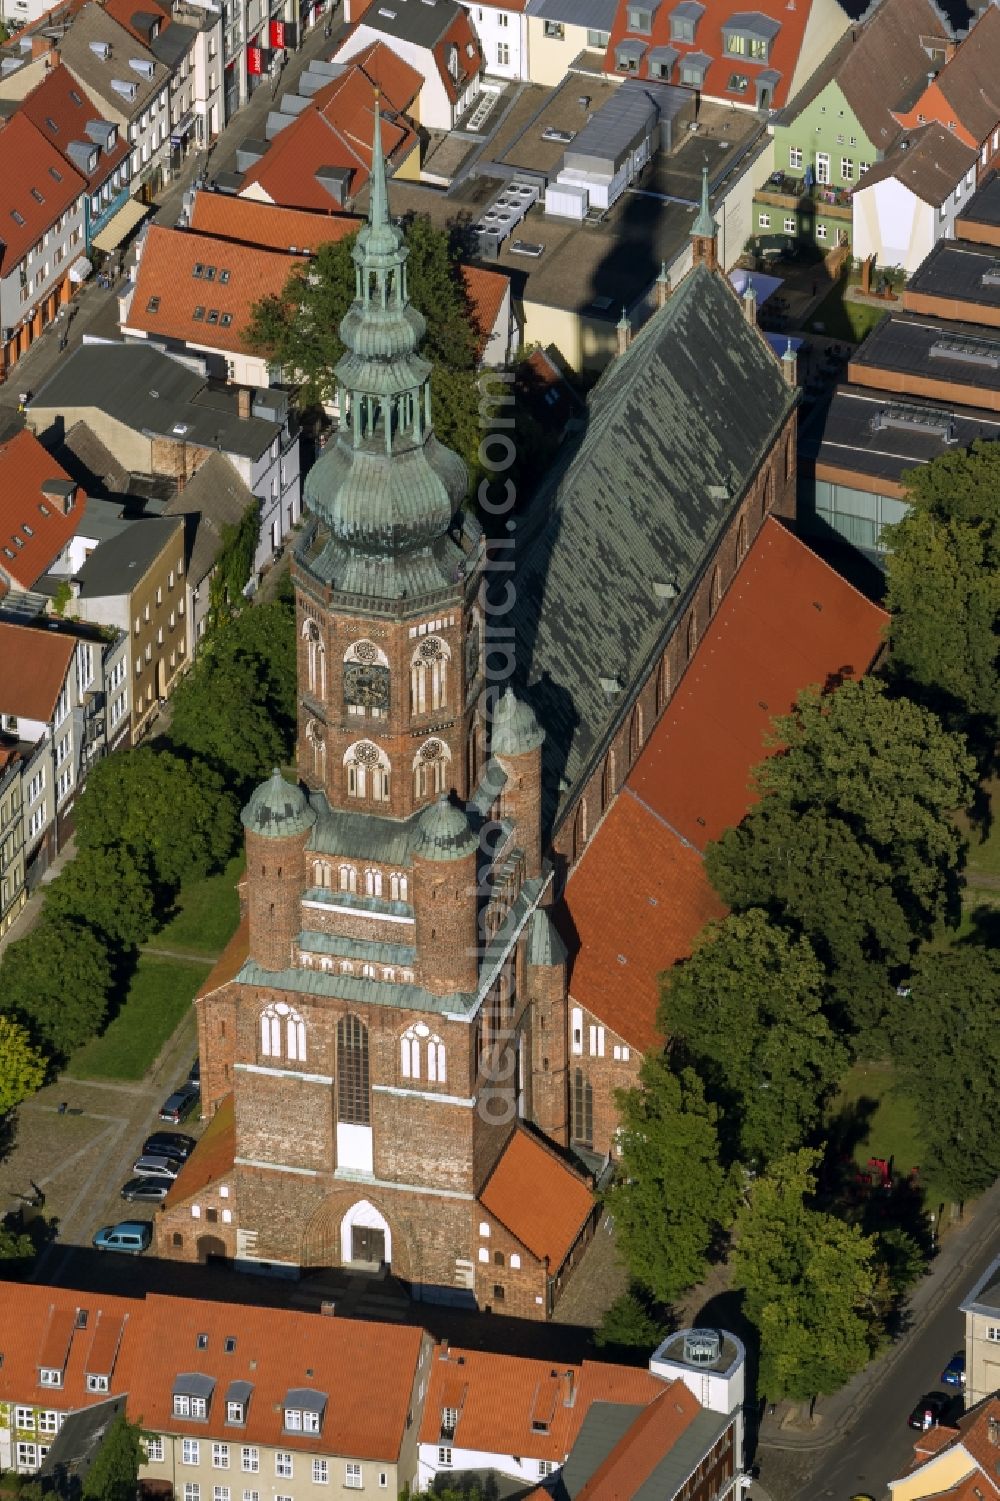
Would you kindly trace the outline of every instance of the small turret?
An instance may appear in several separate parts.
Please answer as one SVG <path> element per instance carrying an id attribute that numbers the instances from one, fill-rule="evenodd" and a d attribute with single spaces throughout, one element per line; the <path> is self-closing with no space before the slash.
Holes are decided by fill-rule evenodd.
<path id="1" fill-rule="evenodd" d="M 305 884 L 305 847 L 316 816 L 301 788 L 287 781 L 276 767 L 268 780 L 256 788 L 241 816 L 246 832 L 247 873 L 246 890 L 250 956 L 266 969 L 280 970 L 291 964 L 294 942 L 300 927 L 300 897 Z"/>
<path id="2" fill-rule="evenodd" d="M 464 811 L 444 794 L 421 814 L 412 851 L 414 868 L 413 901 L 418 955 L 425 956 L 434 980 L 433 989 L 436 994 L 471 993 L 477 988 L 479 967 L 477 868 L 479 843 Z"/>
<path id="3" fill-rule="evenodd" d="M 532 1049 L 532 1112 L 535 1123 L 548 1137 L 562 1145 L 568 1145 L 567 1010 L 567 950 L 546 909 L 538 908 L 530 919 L 526 957 L 528 994 L 530 1004 Z"/>
<path id="4" fill-rule="evenodd" d="M 541 750 L 544 734 L 530 705 L 520 699 L 508 688 L 499 699 L 493 713 L 490 742 L 490 749 L 508 778 L 501 797 L 504 814 L 515 824 L 517 844 L 525 855 L 525 874 L 529 880 L 541 874 L 541 799 L 542 783 Z"/>
<path id="5" fill-rule="evenodd" d="M 701 200 L 699 210 L 691 229 L 693 265 L 704 264 L 713 270 L 718 268 L 718 248 L 717 243 L 718 225 L 711 213 L 707 167 L 703 167 Z"/>

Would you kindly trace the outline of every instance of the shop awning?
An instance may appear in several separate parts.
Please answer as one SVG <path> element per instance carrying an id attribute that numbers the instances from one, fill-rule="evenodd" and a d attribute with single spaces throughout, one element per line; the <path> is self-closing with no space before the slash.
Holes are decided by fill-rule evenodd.
<path id="1" fill-rule="evenodd" d="M 90 275 L 93 270 L 93 266 L 90 260 L 85 257 L 80 257 L 69 269 L 69 277 L 72 282 L 77 283 L 81 283 Z"/>
<path id="2" fill-rule="evenodd" d="M 109 252 L 115 249 L 126 235 L 152 211 L 150 205 L 144 204 L 135 199 L 130 199 L 112 217 L 102 230 L 95 236 L 92 243 L 94 248 L 102 252 Z"/>

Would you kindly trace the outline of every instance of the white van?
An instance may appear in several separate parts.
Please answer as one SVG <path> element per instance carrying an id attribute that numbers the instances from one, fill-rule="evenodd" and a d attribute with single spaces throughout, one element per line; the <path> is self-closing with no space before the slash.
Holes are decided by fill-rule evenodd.
<path id="1" fill-rule="evenodd" d="M 93 1244 L 97 1249 L 117 1251 L 132 1254 L 140 1254 L 148 1249 L 152 1238 L 152 1225 L 147 1221 L 124 1221 L 114 1225 L 105 1226 L 98 1230 L 93 1239 Z"/>

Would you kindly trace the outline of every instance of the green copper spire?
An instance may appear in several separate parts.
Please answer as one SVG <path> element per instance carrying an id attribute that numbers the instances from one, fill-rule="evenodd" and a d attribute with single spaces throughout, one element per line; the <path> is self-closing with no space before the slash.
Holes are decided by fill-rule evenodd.
<path id="1" fill-rule="evenodd" d="M 708 172 L 707 165 L 702 172 L 702 192 L 699 212 L 692 226 L 690 233 L 692 238 L 713 238 L 717 235 L 718 226 L 711 212 L 709 196 Z"/>
<path id="2" fill-rule="evenodd" d="M 462 554 L 449 532 L 467 489 L 467 472 L 461 458 L 438 441 L 432 427 L 430 365 L 417 351 L 426 329 L 423 317 L 408 301 L 406 265 L 408 254 L 403 235 L 390 218 L 379 99 L 376 93 L 368 216 L 352 251 L 356 276 L 355 299 L 339 327 L 346 351 L 335 369 L 340 428 L 306 478 L 305 503 L 325 527 L 323 553 L 313 552 L 307 565 L 335 589 L 376 598 L 412 597 L 454 582 Z"/>

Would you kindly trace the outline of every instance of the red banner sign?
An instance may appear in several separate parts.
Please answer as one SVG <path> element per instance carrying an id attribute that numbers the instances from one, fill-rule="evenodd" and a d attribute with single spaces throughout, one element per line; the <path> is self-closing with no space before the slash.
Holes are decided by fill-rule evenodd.
<path id="1" fill-rule="evenodd" d="M 286 45 L 285 34 L 285 20 L 277 19 L 270 20 L 270 46 L 274 49 L 284 49 Z"/>
<path id="2" fill-rule="evenodd" d="M 260 45 L 252 44 L 247 47 L 247 72 L 251 75 L 262 75 L 264 70 L 263 57 L 263 50 Z"/>

